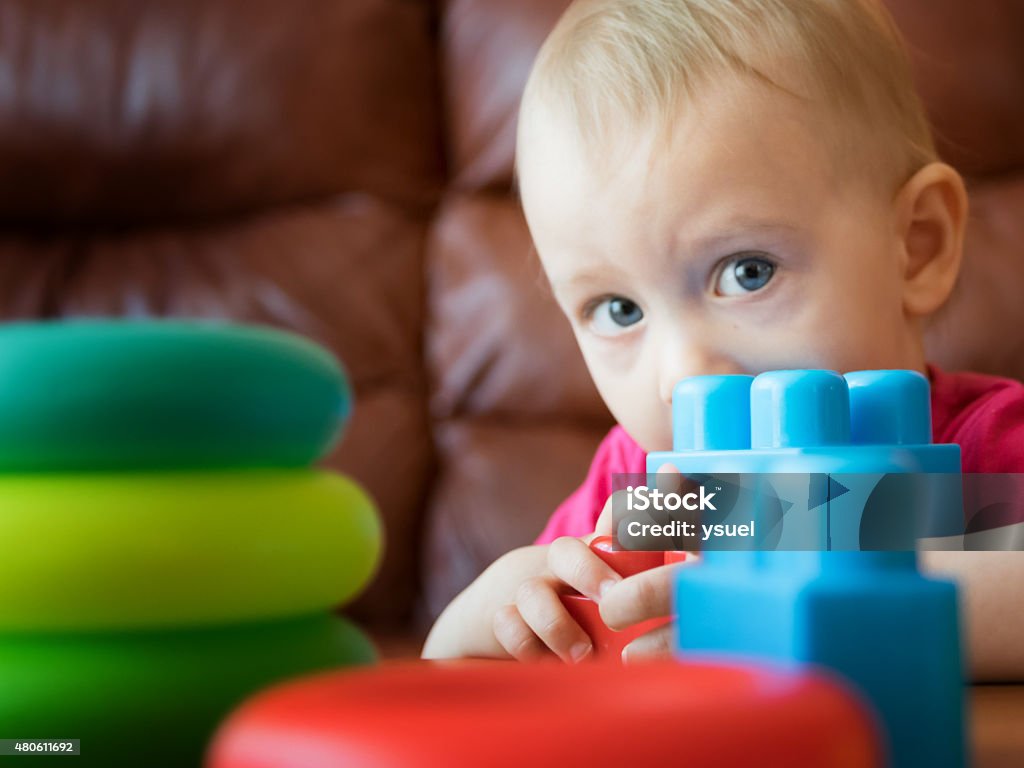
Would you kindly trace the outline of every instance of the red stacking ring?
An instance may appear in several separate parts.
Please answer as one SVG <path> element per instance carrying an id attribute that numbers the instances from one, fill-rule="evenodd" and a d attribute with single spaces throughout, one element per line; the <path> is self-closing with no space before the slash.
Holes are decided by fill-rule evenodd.
<path id="1" fill-rule="evenodd" d="M 700 768 L 815 766 L 819 768 L 868 768 L 883 764 L 872 717 L 856 698 L 833 681 L 808 674 L 759 668 L 665 661 L 633 665 L 488 662 L 402 663 L 363 671 L 326 673 L 274 688 L 246 702 L 222 727 L 210 750 L 208 768 L 405 768 L 412 766 L 427 768 L 618 765 L 641 768 L 677 765 Z"/>

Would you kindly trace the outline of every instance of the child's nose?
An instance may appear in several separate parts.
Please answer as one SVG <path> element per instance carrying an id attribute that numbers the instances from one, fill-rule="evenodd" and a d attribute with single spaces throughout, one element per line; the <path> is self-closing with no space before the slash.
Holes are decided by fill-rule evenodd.
<path id="1" fill-rule="evenodd" d="M 676 345 L 664 351 L 659 378 L 659 397 L 667 405 L 671 406 L 673 392 L 679 381 L 690 376 L 735 374 L 746 372 L 730 357 L 708 346 L 688 344 L 684 346 Z"/>

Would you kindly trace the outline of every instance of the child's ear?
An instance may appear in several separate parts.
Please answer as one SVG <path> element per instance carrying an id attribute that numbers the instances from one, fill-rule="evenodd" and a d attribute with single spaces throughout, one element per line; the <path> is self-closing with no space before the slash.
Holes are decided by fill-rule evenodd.
<path id="1" fill-rule="evenodd" d="M 952 291 L 960 268 L 968 206 L 967 196 L 963 180 L 957 171 L 945 163 L 933 162 L 922 168 L 910 178 L 898 193 L 895 202 L 897 230 L 903 256 L 904 308 L 909 315 L 926 316 L 941 308 Z"/>

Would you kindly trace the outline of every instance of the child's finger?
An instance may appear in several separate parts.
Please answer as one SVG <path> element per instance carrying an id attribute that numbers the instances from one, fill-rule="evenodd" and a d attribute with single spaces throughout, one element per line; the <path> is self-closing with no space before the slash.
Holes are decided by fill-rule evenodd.
<path id="1" fill-rule="evenodd" d="M 613 535 L 613 522 L 612 518 L 614 493 L 606 501 L 595 526 L 595 535 Z"/>
<path id="2" fill-rule="evenodd" d="M 607 499 L 595 526 L 595 536 L 604 535 L 613 535 L 614 529 L 613 511 L 618 500 L 619 509 L 625 509 L 626 505 L 625 496 L 629 493 L 625 490 L 620 490 L 615 492 Z"/>
<path id="3" fill-rule="evenodd" d="M 685 479 L 674 465 L 670 464 L 665 464 L 657 470 L 655 478 L 655 485 L 657 489 L 663 493 L 679 493 L 684 487 Z"/>
<path id="4" fill-rule="evenodd" d="M 495 637 L 499 643 L 510 656 L 519 661 L 531 661 L 540 659 L 551 655 L 550 651 L 524 621 L 515 605 L 506 605 L 499 609 L 495 614 L 493 621 L 493 629 Z"/>
<path id="5" fill-rule="evenodd" d="M 623 651 L 622 660 L 627 663 L 670 656 L 672 652 L 672 626 L 668 625 L 651 631 L 632 641 Z"/>
<path id="6" fill-rule="evenodd" d="M 571 537 L 562 537 L 553 541 L 548 550 L 548 568 L 555 577 L 587 597 L 596 601 L 609 589 L 621 580 L 621 576 L 599 557 L 582 540 Z"/>
<path id="7" fill-rule="evenodd" d="M 677 568 L 687 566 L 685 564 L 654 568 L 624 579 L 605 594 L 599 606 L 602 619 L 612 630 L 619 630 L 645 620 L 669 615 L 671 610 L 671 573 Z"/>
<path id="8" fill-rule="evenodd" d="M 551 584 L 540 578 L 534 578 L 526 581 L 521 585 L 517 594 L 516 606 L 523 620 L 548 648 L 566 662 L 576 663 L 584 659 L 592 652 L 593 648 L 590 638 L 568 613 Z"/>

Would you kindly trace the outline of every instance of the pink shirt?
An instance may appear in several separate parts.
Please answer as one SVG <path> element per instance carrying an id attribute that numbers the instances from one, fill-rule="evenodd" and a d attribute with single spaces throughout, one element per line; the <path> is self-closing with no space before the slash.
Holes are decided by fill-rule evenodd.
<path id="1" fill-rule="evenodd" d="M 930 367 L 934 443 L 958 443 L 962 450 L 962 471 L 966 473 L 1024 473 L 1024 384 L 1014 380 L 973 373 L 946 373 L 934 366 Z M 598 448 L 585 480 L 580 487 L 557 508 L 535 543 L 546 544 L 561 536 L 583 536 L 593 532 L 598 518 L 611 491 L 613 474 L 646 473 L 646 452 L 619 426 L 614 426 Z"/>

